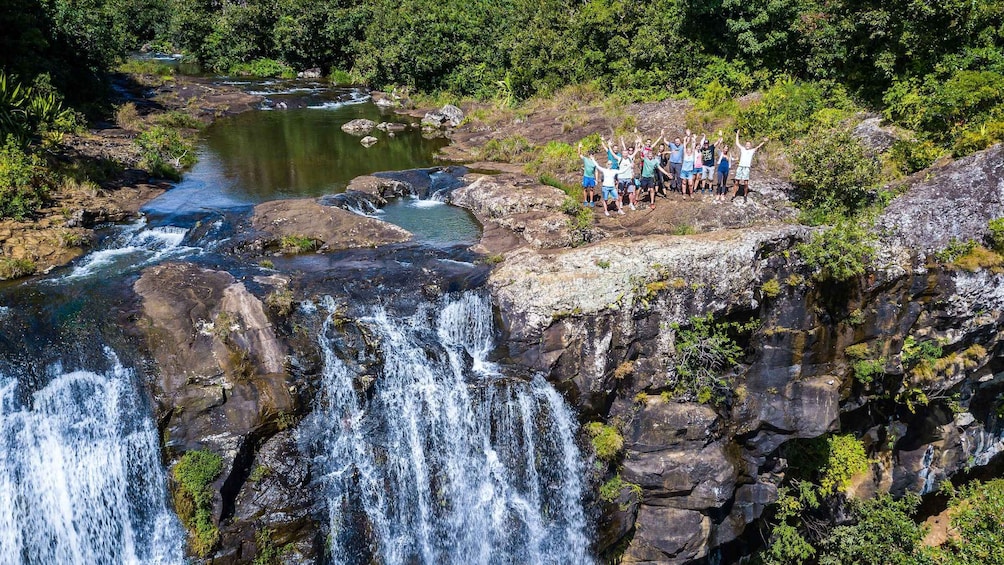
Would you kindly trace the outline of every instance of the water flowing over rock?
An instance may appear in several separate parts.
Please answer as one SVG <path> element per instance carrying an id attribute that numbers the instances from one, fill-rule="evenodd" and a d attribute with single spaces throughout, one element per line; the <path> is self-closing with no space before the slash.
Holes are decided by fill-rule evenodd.
<path id="1" fill-rule="evenodd" d="M 581 502 L 584 470 L 575 442 L 575 421 L 559 394 L 539 377 L 529 381 L 505 376 L 485 357 L 495 346 L 490 304 L 485 294 L 471 293 L 449 297 L 402 320 L 378 306 L 360 320 L 379 341 L 384 364 L 371 389 L 361 396 L 356 375 L 340 357 L 334 333 L 336 318 L 330 316 L 318 340 L 325 357 L 320 405 L 301 429 L 301 439 L 316 456 L 317 484 L 327 498 L 332 560 L 347 565 L 377 561 L 388 565 L 450 563 L 588 563 L 588 540 Z"/>
<path id="2" fill-rule="evenodd" d="M 87 565 L 98 563 L 147 564 L 183 564 L 183 531 L 167 504 L 164 472 L 160 464 L 158 431 L 140 405 L 140 393 L 134 387 L 132 372 L 124 368 L 110 350 L 106 350 L 110 368 L 100 371 L 66 371 L 53 366 L 51 380 L 24 403 L 16 380 L 0 374 L 0 564 Z"/>

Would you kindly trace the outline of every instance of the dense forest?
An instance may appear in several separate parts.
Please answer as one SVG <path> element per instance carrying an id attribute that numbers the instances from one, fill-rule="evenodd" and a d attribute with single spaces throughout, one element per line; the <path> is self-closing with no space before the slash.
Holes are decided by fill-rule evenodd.
<path id="1" fill-rule="evenodd" d="M 39 91 L 61 93 L 76 107 L 101 98 L 102 75 L 128 52 L 145 46 L 183 53 L 210 71 L 275 73 L 317 67 L 342 81 L 364 83 L 376 88 L 403 86 L 422 92 L 444 91 L 484 99 L 503 96 L 514 101 L 548 95 L 569 84 L 592 83 L 605 92 L 623 92 L 636 99 L 701 95 L 712 83 L 733 97 L 766 88 L 780 80 L 817 82 L 828 92 L 838 88 L 861 103 L 959 153 L 980 149 L 1004 137 L 1004 2 L 956 0 L 934 3 L 918 0 L 852 2 L 848 0 L 716 0 L 701 3 L 683 0 L 626 1 L 502 0 L 489 3 L 421 0 L 352 2 L 345 0 L 218 1 L 202 0 L 9 0 L 0 11 L 0 68 Z"/>

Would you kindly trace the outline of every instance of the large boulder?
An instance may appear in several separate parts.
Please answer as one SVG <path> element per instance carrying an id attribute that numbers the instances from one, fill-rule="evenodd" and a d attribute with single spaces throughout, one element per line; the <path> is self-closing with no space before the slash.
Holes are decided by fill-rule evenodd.
<path id="1" fill-rule="evenodd" d="M 320 68 L 315 67 L 301 71 L 297 73 L 297 77 L 303 79 L 318 79 L 322 77 L 322 72 Z"/>
<path id="2" fill-rule="evenodd" d="M 1004 145 L 998 144 L 990 149 L 968 156 L 936 169 L 930 170 L 913 178 L 906 185 L 905 193 L 894 200 L 885 210 L 876 222 L 876 231 L 880 234 L 892 259 L 901 261 L 911 255 L 930 255 L 946 247 L 951 240 L 980 239 L 986 235 L 988 221 L 1004 216 Z"/>
<path id="3" fill-rule="evenodd" d="M 460 125 L 464 118 L 464 112 L 458 107 L 454 105 L 448 104 L 435 111 L 427 113 L 422 120 L 422 127 L 440 128 L 445 126 L 454 127 Z"/>
<path id="4" fill-rule="evenodd" d="M 374 121 L 360 118 L 352 120 L 342 125 L 341 128 L 344 132 L 354 135 L 363 135 L 367 134 L 375 128 L 377 124 Z"/>
<path id="5" fill-rule="evenodd" d="M 264 203 L 256 206 L 251 219 L 252 226 L 259 235 L 258 246 L 262 249 L 279 246 L 284 238 L 306 238 L 313 241 L 317 251 L 324 252 L 345 249 L 376 246 L 407 241 L 412 235 L 405 230 L 387 222 L 349 212 L 335 207 L 325 206 L 312 199 L 291 199 Z"/>
<path id="6" fill-rule="evenodd" d="M 880 153 L 889 150 L 895 142 L 906 137 L 906 133 L 893 126 L 883 126 L 881 117 L 871 117 L 862 121 L 853 129 L 852 133 L 856 137 L 868 148 L 873 152 Z"/>

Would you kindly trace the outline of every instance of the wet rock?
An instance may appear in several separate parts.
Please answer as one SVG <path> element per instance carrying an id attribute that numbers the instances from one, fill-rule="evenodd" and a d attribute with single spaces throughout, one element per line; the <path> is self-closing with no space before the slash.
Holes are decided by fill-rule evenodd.
<path id="1" fill-rule="evenodd" d="M 357 192 L 365 196 L 378 206 L 382 206 L 388 203 L 386 199 L 416 194 L 415 188 L 409 183 L 403 181 L 370 175 L 364 175 L 352 179 L 346 188 L 346 192 Z"/>
<path id="2" fill-rule="evenodd" d="M 660 563 L 684 563 L 706 556 L 708 552 L 707 541 L 710 531 L 711 519 L 697 511 L 677 509 L 668 507 L 642 506 L 637 516 L 635 536 L 624 555 L 621 563 L 633 563 L 655 564 Z"/>
<path id="3" fill-rule="evenodd" d="M 409 127 L 405 124 L 392 122 L 381 122 L 376 128 L 389 133 L 405 131 Z"/>
<path id="4" fill-rule="evenodd" d="M 448 104 L 435 111 L 426 113 L 422 121 L 422 127 L 440 128 L 445 126 L 454 127 L 460 125 L 464 118 L 464 114 L 462 110 L 456 106 Z"/>
<path id="5" fill-rule="evenodd" d="M 377 143 L 378 139 L 372 136 L 366 136 L 359 141 L 365 147 L 369 147 Z"/>
<path id="6" fill-rule="evenodd" d="M 252 227 L 261 234 L 260 240 L 265 248 L 278 246 L 284 236 L 310 239 L 317 243 L 317 250 L 323 252 L 344 249 L 376 246 L 410 240 L 411 234 L 405 230 L 387 222 L 351 213 L 338 208 L 320 205 L 315 199 L 292 199 L 264 203 L 256 206 L 251 219 Z"/>
<path id="7" fill-rule="evenodd" d="M 297 77 L 303 79 L 318 79 L 322 77 L 322 72 L 320 68 L 315 67 L 301 71 L 297 73 Z"/>
<path id="8" fill-rule="evenodd" d="M 341 129 L 347 133 L 355 135 L 363 135 L 368 133 L 374 129 L 378 125 L 374 121 L 360 118 L 352 120 L 342 125 Z"/>

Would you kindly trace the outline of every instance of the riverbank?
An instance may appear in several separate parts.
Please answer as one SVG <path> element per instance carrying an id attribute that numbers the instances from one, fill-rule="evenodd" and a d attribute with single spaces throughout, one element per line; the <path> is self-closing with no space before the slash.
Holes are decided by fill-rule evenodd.
<path id="1" fill-rule="evenodd" d="M 112 77 L 119 112 L 113 121 L 98 121 L 79 133 L 66 134 L 48 153 L 53 182 L 45 205 L 32 217 L 20 220 L 9 218 L 0 219 L 0 281 L 48 271 L 81 256 L 95 239 L 95 229 L 105 223 L 126 221 L 136 217 L 141 206 L 170 188 L 170 180 L 162 177 L 176 175 L 195 155 L 187 154 L 175 161 L 168 159 L 164 167 L 154 171 L 144 153 L 151 150 L 138 141 L 147 132 L 179 141 L 190 148 L 199 130 L 220 117 L 254 109 L 262 98 L 242 91 L 239 86 L 218 84 L 202 78 L 118 73 Z"/>

